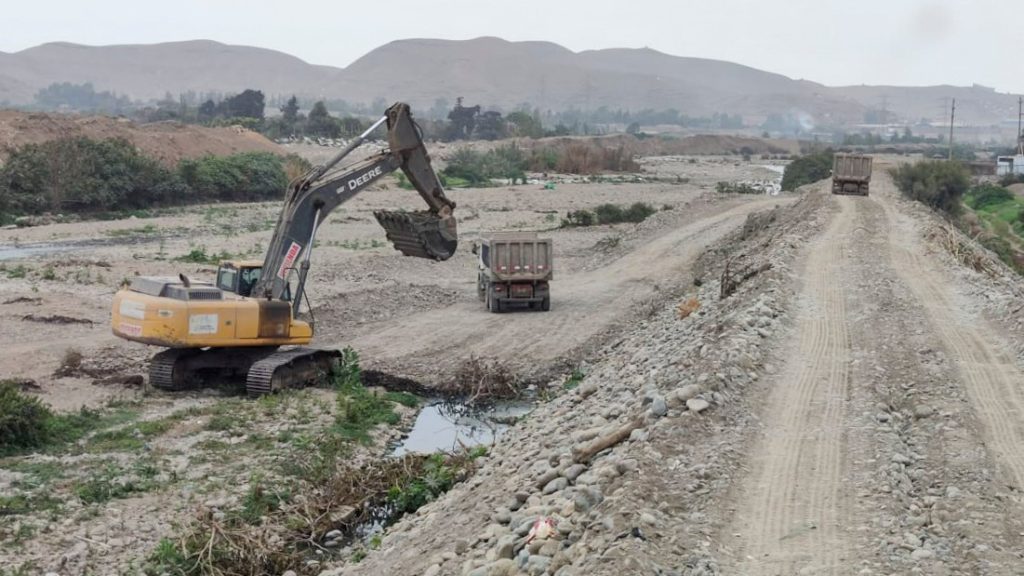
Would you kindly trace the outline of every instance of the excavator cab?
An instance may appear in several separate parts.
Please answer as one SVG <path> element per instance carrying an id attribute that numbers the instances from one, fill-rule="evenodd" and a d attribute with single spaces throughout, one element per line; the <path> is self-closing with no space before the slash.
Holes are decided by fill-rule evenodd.
<path id="1" fill-rule="evenodd" d="M 220 264 L 217 275 L 217 287 L 225 291 L 234 293 L 240 296 L 249 297 L 261 274 L 263 261 L 225 261 Z"/>
<path id="2" fill-rule="evenodd" d="M 251 297 L 255 286 L 262 275 L 263 262 L 255 260 L 245 261 L 223 261 L 218 268 L 217 279 L 217 287 L 222 290 L 246 297 Z M 285 289 L 281 296 L 280 301 L 291 301 L 290 285 L 286 285 Z"/>

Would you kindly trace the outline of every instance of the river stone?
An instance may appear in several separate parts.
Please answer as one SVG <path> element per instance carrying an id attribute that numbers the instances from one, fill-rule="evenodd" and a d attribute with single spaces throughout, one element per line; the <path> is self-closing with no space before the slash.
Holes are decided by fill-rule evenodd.
<path id="1" fill-rule="evenodd" d="M 693 398 L 686 401 L 686 405 L 689 411 L 696 413 L 702 412 L 711 406 L 705 399 L 699 398 Z"/>

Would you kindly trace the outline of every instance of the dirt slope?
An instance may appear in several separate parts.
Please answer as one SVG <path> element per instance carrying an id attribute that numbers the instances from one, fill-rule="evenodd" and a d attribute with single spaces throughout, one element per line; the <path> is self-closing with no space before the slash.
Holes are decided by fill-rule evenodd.
<path id="1" fill-rule="evenodd" d="M 4 159 L 5 149 L 29 143 L 39 143 L 64 137 L 85 137 L 97 139 L 122 138 L 129 140 L 144 153 L 168 165 L 172 165 L 183 158 L 193 158 L 209 154 L 226 155 L 238 152 L 259 151 L 282 153 L 282 149 L 258 133 L 239 127 L 212 128 L 168 122 L 137 124 L 128 120 L 97 116 L 78 116 L 53 113 L 28 113 L 9 110 L 0 110 L 0 161 Z"/>

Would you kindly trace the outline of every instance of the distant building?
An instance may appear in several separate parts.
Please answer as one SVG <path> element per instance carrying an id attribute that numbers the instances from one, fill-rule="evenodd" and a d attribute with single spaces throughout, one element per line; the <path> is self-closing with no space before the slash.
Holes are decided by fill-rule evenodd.
<path id="1" fill-rule="evenodd" d="M 996 173 L 997 176 L 1024 174 L 1024 155 L 1019 154 L 1012 156 L 997 156 Z"/>

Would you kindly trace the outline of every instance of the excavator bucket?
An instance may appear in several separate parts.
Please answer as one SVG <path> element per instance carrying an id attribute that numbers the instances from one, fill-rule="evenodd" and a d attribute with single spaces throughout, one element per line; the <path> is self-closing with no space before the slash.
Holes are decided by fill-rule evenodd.
<path id="1" fill-rule="evenodd" d="M 454 254 L 457 246 L 457 238 L 456 219 L 451 215 L 439 215 L 431 211 L 402 212 L 394 211 L 375 211 L 374 216 L 385 231 L 388 239 L 403 255 L 432 259 L 440 261 L 446 260 Z"/>

